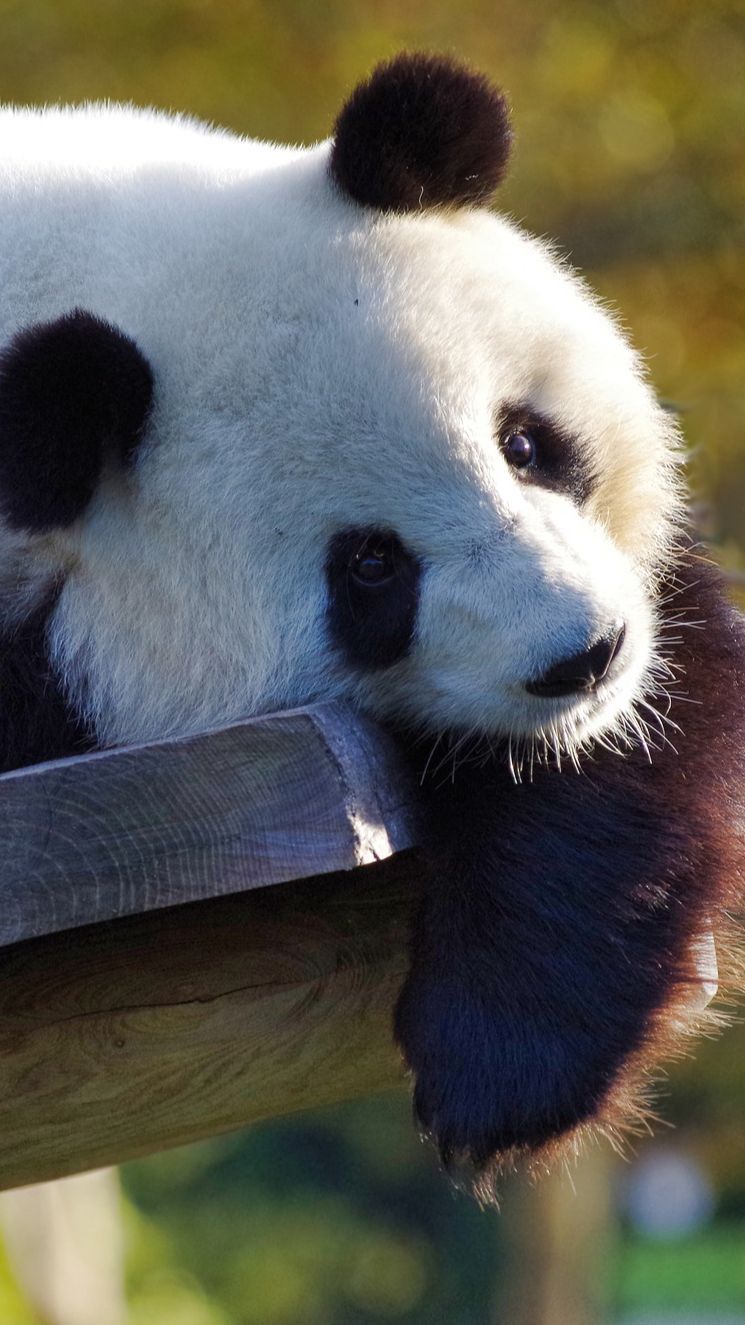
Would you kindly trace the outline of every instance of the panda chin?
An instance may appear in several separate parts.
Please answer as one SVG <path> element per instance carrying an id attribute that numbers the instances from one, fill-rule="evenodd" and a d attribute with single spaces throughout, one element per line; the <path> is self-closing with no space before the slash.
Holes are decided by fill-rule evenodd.
<path id="1" fill-rule="evenodd" d="M 543 762 L 551 762 L 561 767 L 564 759 L 579 769 L 583 757 L 592 757 L 594 748 L 599 745 L 622 756 L 638 745 L 650 755 L 664 730 L 665 717 L 653 710 L 650 700 L 642 700 L 636 689 L 629 694 L 629 686 L 615 687 L 608 686 L 606 691 L 572 706 L 557 706 L 557 712 L 537 725 L 529 735 L 521 738 L 508 737 L 508 745 L 520 748 L 521 763 L 525 763 L 526 747 L 530 758 Z M 637 706 L 641 701 L 649 711 L 648 718 L 642 719 Z M 515 764 L 515 756 L 511 751 L 511 762 Z"/>
<path id="2" fill-rule="evenodd" d="M 559 764 L 564 756 L 576 764 L 581 754 L 591 754 L 596 743 L 623 754 L 639 746 L 649 755 L 658 744 L 666 740 L 665 727 L 671 724 L 667 714 L 671 698 L 665 686 L 665 665 L 649 648 L 637 643 L 622 669 L 617 671 L 606 681 L 602 681 L 590 695 L 582 697 L 574 695 L 565 699 L 545 699 L 532 706 L 532 720 L 526 732 L 517 735 L 514 727 L 508 738 L 510 744 L 529 748 L 532 758 L 542 757 Z"/>

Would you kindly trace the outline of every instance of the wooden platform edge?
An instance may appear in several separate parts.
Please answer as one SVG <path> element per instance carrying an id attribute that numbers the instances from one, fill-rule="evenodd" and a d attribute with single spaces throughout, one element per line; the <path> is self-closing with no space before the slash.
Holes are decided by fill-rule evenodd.
<path id="1" fill-rule="evenodd" d="M 417 794 L 398 760 L 392 741 L 373 724 L 342 704 L 324 704 L 251 719 L 216 731 L 61 760 L 0 776 L 0 946 L 101 921 L 345 869 L 384 859 L 414 843 Z"/>

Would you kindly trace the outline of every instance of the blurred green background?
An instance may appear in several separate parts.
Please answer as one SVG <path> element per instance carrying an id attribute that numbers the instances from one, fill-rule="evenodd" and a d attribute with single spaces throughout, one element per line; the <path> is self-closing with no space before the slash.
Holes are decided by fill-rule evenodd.
<path id="1" fill-rule="evenodd" d="M 471 59 L 510 91 L 517 134 L 516 160 L 500 204 L 533 231 L 554 237 L 620 316 L 647 357 L 658 393 L 679 408 L 693 453 L 699 517 L 738 586 L 745 543 L 745 334 L 743 330 L 745 175 L 745 12 L 741 0 L 500 0 L 314 0 L 0 0 L 0 97 L 35 103 L 107 98 L 185 110 L 256 137 L 307 143 L 327 135 L 346 90 L 378 60 L 406 47 L 446 50 Z M 482 1213 L 447 1187 L 429 1151 L 416 1140 L 404 1092 L 274 1124 L 126 1166 L 123 1172 L 129 1319 L 133 1325 L 567 1325 L 604 1321 L 627 1325 L 745 1325 L 745 1034 L 737 1027 L 670 1074 L 663 1112 L 679 1125 L 623 1162 L 598 1148 L 572 1175 L 532 1187 L 506 1184 L 502 1214 Z M 39 1321 L 0 1260 L 0 1321 L 7 1325 Z"/>

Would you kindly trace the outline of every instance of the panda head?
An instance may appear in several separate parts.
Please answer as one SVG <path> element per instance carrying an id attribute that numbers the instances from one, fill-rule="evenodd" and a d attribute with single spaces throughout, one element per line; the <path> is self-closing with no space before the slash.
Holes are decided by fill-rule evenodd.
<path id="1" fill-rule="evenodd" d="M 62 584 L 48 638 L 66 693 L 103 742 L 155 738 L 318 699 L 346 697 L 376 716 L 423 730 L 510 738 L 515 748 L 573 752 L 594 738 L 643 736 L 641 697 L 663 684 L 665 664 L 657 639 L 654 584 L 674 539 L 679 510 L 678 439 L 645 381 L 640 362 L 606 312 L 548 247 L 486 208 L 507 164 L 511 137 L 505 101 L 484 79 L 442 58 L 403 56 L 375 71 L 342 108 L 333 140 L 306 151 L 262 148 L 184 123 L 158 121 L 165 163 L 121 167 L 118 208 L 103 216 L 91 203 L 116 168 L 116 138 L 159 137 L 134 113 L 90 109 L 63 123 L 78 192 L 69 209 L 71 255 L 42 294 L 22 290 L 0 361 L 0 496 L 7 526 L 25 542 L 28 556 Z M 100 164 L 91 148 L 90 119 L 114 116 Z M 60 227 L 55 187 L 49 186 L 50 228 Z"/>

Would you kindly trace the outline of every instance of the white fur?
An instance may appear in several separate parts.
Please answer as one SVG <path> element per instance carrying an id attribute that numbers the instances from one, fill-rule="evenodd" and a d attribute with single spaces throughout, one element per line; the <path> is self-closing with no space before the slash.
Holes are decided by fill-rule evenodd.
<path id="1" fill-rule="evenodd" d="M 495 214 L 465 209 L 399 217 L 367 211 L 341 196 L 327 175 L 328 143 L 305 151 L 253 143 L 187 120 L 120 107 L 92 106 L 76 110 L 5 110 L 0 127 L 0 344 L 22 326 L 82 307 L 113 322 L 135 339 L 154 367 L 155 412 L 133 474 L 111 470 L 79 525 L 54 537 L 32 540 L 26 554 L 32 567 L 62 567 L 68 577 L 53 621 L 53 649 L 70 694 L 107 743 L 156 738 L 324 697 L 348 696 L 380 715 L 406 714 L 433 731 L 449 726 L 527 737 L 540 730 L 571 744 L 616 725 L 649 677 L 655 625 L 648 595 L 677 516 L 677 437 L 646 385 L 638 360 L 607 314 L 547 248 Z M 380 672 L 358 677 L 340 664 L 327 639 L 324 564 L 327 541 L 337 529 L 371 524 L 393 528 L 425 564 L 416 640 L 409 658 Z M 497 445 L 494 420 L 503 404 L 528 401 L 582 439 L 601 480 L 583 512 L 569 498 L 525 485 L 507 465 Z M 527 695 L 523 682 L 588 643 L 620 616 L 629 623 L 623 674 L 595 700 L 547 700 Z"/>

